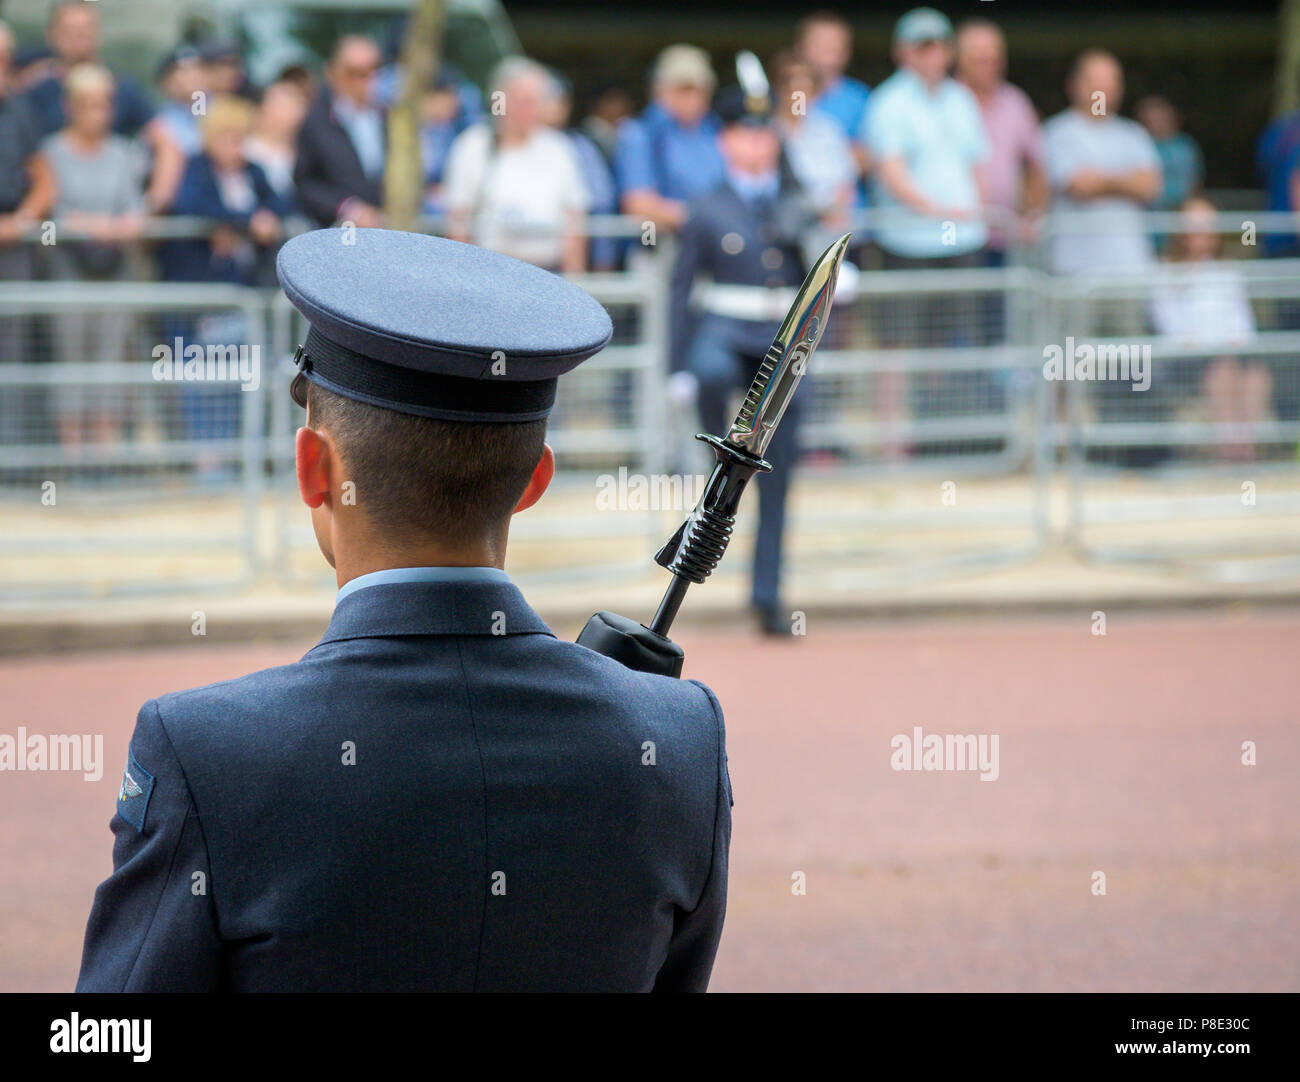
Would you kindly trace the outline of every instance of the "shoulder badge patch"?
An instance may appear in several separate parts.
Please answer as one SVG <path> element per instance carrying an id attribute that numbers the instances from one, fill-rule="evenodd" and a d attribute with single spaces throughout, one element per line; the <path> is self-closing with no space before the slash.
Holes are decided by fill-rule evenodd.
<path id="1" fill-rule="evenodd" d="M 133 753 L 129 751 L 127 764 L 119 791 L 117 806 L 118 814 L 138 831 L 143 832 L 147 807 L 154 785 L 154 777 L 138 763 Z"/>

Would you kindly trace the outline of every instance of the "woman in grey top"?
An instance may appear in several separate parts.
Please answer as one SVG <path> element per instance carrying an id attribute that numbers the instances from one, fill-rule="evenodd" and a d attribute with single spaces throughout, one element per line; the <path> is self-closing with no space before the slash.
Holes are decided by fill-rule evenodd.
<path id="1" fill-rule="evenodd" d="M 146 164 L 139 146 L 111 132 L 114 79 L 105 67 L 81 63 L 70 70 L 65 80 L 67 127 L 47 138 L 40 148 L 53 176 L 56 192 L 54 212 L 57 230 L 87 234 L 86 240 L 59 237 L 45 249 L 51 278 L 62 280 L 121 280 L 129 277 L 127 243 L 139 237 L 145 206 L 143 192 Z M 61 362 L 118 362 L 124 360 L 131 328 L 131 314 L 115 309 L 60 315 L 53 323 L 56 359 Z M 105 386 L 91 394 L 84 383 L 75 380 L 57 387 L 54 402 L 62 444 L 72 446 L 87 442 L 116 442 L 124 410 Z"/>

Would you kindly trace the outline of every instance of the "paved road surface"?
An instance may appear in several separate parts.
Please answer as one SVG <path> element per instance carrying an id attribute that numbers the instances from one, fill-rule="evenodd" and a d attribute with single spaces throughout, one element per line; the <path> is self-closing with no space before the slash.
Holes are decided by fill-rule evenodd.
<path id="1" fill-rule="evenodd" d="M 1073 618 L 861 626 L 810 626 L 803 642 L 764 644 L 744 634 L 682 630 L 689 672 L 714 686 L 724 706 L 736 799 L 729 918 L 712 985 L 719 990 L 1300 990 L 1300 613 L 1110 616 L 1106 637 L 1092 636 L 1088 612 Z M 0 990 L 69 988 L 75 980 L 84 923 L 94 886 L 111 868 L 110 816 L 135 712 L 146 697 L 294 659 L 310 644 L 242 649 L 226 646 L 23 660 L 0 663 L 0 732 L 104 732 L 106 768 L 99 783 L 53 774 L 0 774 Z M 972 773 L 893 771 L 891 739 L 917 726 L 925 733 L 998 736 L 999 777 L 986 783 Z M 1241 744 L 1256 741 L 1258 766 L 1241 765 Z M 1106 874 L 1106 895 L 1091 893 L 1095 872 Z M 792 893 L 796 872 L 806 877 L 806 894 Z"/>

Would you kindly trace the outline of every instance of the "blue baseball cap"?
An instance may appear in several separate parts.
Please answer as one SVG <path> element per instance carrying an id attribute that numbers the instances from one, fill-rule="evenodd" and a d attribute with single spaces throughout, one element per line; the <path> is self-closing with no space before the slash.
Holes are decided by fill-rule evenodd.
<path id="1" fill-rule="evenodd" d="M 932 8 L 922 6 L 907 13 L 899 19 L 894 31 L 894 41 L 898 43 L 913 44 L 933 40 L 951 40 L 954 35 L 952 24 L 944 14 Z"/>

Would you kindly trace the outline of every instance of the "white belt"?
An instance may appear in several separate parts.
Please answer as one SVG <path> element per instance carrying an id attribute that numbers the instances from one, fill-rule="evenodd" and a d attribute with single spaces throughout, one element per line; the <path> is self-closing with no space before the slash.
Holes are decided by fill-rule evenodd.
<path id="1" fill-rule="evenodd" d="M 697 306 L 710 313 L 744 320 L 778 322 L 784 318 L 795 300 L 797 289 L 793 287 L 770 287 L 698 282 L 693 290 L 692 299 Z"/>

